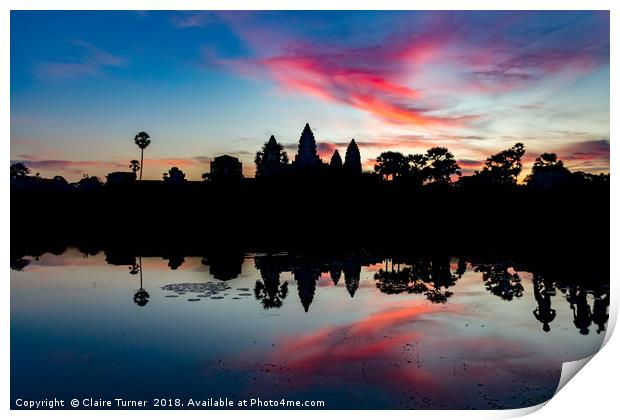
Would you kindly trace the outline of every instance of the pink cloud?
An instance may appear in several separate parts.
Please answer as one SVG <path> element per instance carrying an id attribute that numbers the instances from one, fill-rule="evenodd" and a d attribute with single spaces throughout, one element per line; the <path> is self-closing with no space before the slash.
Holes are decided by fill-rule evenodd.
<path id="1" fill-rule="evenodd" d="M 406 327 L 416 322 L 424 322 L 424 316 L 443 310 L 439 305 L 414 305 L 410 303 L 406 306 L 386 308 L 348 325 L 321 328 L 308 334 L 290 335 L 282 339 L 276 346 L 276 350 L 270 357 L 275 361 L 286 360 L 287 369 L 289 374 L 299 373 L 298 383 L 312 378 L 316 375 L 345 377 L 358 370 L 361 363 L 382 363 L 386 361 L 403 362 L 400 349 L 408 343 L 423 339 L 423 333 L 416 331 L 411 331 Z M 415 383 L 423 386 L 428 390 L 436 389 L 438 385 L 431 372 L 423 370 L 388 369 L 390 370 L 378 370 L 373 373 L 377 380 L 410 384 Z"/>
<path id="2" fill-rule="evenodd" d="M 566 166 L 573 171 L 582 171 L 594 173 L 603 172 L 609 172 L 610 158 L 610 145 L 609 140 L 593 140 L 591 141 L 576 142 L 558 148 L 556 152 L 559 158 L 563 160 Z"/>
<path id="3" fill-rule="evenodd" d="M 334 326 L 325 326 L 303 333 L 282 335 L 258 366 L 263 368 L 246 391 L 249 395 L 268 384 L 277 389 L 278 384 L 293 385 L 292 391 L 301 393 L 319 386 L 329 388 L 334 385 L 348 389 L 360 390 L 368 384 L 374 387 L 375 392 L 392 396 L 415 392 L 418 402 L 408 401 L 416 407 L 422 395 L 438 406 L 445 404 L 454 407 L 476 404 L 481 384 L 498 387 L 494 393 L 513 395 L 520 390 L 526 391 L 531 387 L 547 384 L 555 387 L 557 378 L 549 375 L 549 369 L 561 367 L 561 361 L 538 349 L 535 344 L 525 341 L 517 342 L 498 335 L 487 336 L 455 328 L 451 317 L 472 316 L 464 306 L 452 305 L 448 311 L 442 306 L 411 300 L 386 305 L 354 321 Z M 251 355 L 242 350 L 230 367 L 244 371 L 257 368 L 255 364 L 248 364 L 248 360 L 256 360 L 256 352 Z M 444 317 L 440 320 L 435 316 L 439 311 Z M 515 378 L 523 380 L 523 384 L 515 384 Z"/>
<path id="4" fill-rule="evenodd" d="M 607 58 L 605 43 L 595 42 L 604 32 L 600 27 L 591 38 L 570 38 L 578 48 L 569 48 L 557 39 L 563 31 L 544 32 L 528 14 L 504 13 L 480 22 L 461 13 L 428 13 L 412 27 L 389 34 L 378 34 L 371 44 L 361 45 L 301 35 L 290 25 L 272 20 L 266 24 L 252 14 L 217 14 L 252 51 L 253 55 L 240 58 L 224 58 L 211 51 L 204 57 L 213 64 L 224 66 L 244 76 L 271 78 L 282 92 L 308 96 L 323 101 L 345 105 L 369 114 L 384 122 L 415 127 L 460 127 L 478 120 L 481 116 L 453 112 L 449 103 L 435 103 L 432 99 L 436 93 L 448 93 L 458 101 L 459 95 L 472 93 L 485 95 L 506 93 L 522 88 L 549 75 L 562 74 L 578 77 L 605 63 Z M 518 37 L 511 33 L 518 29 L 527 28 Z M 450 76 L 444 77 L 443 70 L 448 70 Z M 486 25 L 484 31 L 480 31 L 480 24 Z"/>
<path id="5" fill-rule="evenodd" d="M 215 60 L 221 65 L 225 65 L 241 74 L 257 76 L 266 72 L 275 81 L 283 92 L 308 95 L 327 102 L 344 104 L 366 112 L 384 121 L 395 124 L 409 124 L 421 126 L 458 126 L 476 117 L 470 115 L 454 116 L 431 115 L 431 110 L 422 105 L 420 92 L 408 86 L 392 74 L 383 74 L 361 68 L 356 68 L 340 62 L 344 57 L 322 53 L 315 55 L 308 55 L 301 57 L 294 55 L 284 55 L 263 59 Z"/>
<path id="6" fill-rule="evenodd" d="M 116 162 L 103 161 L 99 160 L 81 160 L 77 161 L 69 160 L 43 159 L 37 159 L 36 157 L 28 155 L 21 155 L 25 159 L 16 160 L 23 163 L 28 167 L 35 171 L 56 171 L 59 175 L 70 174 L 81 174 L 91 169 L 118 170 L 125 168 L 126 165 L 122 165 Z"/>
<path id="7" fill-rule="evenodd" d="M 474 173 L 474 171 L 482 169 L 484 163 L 483 159 L 479 160 L 473 159 L 461 159 L 457 161 L 460 167 L 463 175 L 470 175 Z"/>

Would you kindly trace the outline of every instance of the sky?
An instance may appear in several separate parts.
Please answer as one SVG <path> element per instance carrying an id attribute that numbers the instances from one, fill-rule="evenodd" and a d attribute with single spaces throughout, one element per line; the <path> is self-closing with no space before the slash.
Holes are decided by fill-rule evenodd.
<path id="1" fill-rule="evenodd" d="M 523 178 L 534 160 L 542 152 L 556 152 L 570 170 L 609 173 L 609 11 L 579 11 L 420 11 L 252 11 L 11 11 L 11 157 L 47 178 L 58 174 L 73 182 L 86 174 L 104 178 L 108 172 L 129 170 L 129 161 L 141 155 L 133 140 L 137 132 L 148 131 L 153 143 L 145 150 L 144 179 L 159 179 L 172 165 L 181 168 L 190 180 L 200 180 L 213 157 L 226 153 L 242 160 L 245 176 L 254 176 L 254 154 L 273 134 L 293 158 L 304 123 L 309 123 L 317 139 L 319 153 L 325 162 L 337 148 L 342 156 L 352 137 L 359 143 L 364 170 L 373 170 L 374 160 L 383 150 L 418 153 L 440 145 L 452 151 L 466 175 L 481 167 L 485 158 L 522 141 L 526 145 Z"/>

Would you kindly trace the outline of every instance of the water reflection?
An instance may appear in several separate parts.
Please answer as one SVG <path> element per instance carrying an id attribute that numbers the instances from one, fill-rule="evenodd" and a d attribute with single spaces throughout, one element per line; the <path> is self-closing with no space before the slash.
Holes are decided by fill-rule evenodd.
<path id="1" fill-rule="evenodd" d="M 323 274 L 328 275 L 336 287 L 343 276 L 346 291 L 352 299 L 360 286 L 361 268 L 382 265 L 374 274 L 375 286 L 383 294 L 421 294 L 434 303 L 446 303 L 453 294 L 450 290 L 468 269 L 481 275 L 481 281 L 486 290 L 505 301 L 522 298 L 524 287 L 515 262 L 508 260 L 488 262 L 479 258 L 437 256 L 427 257 L 389 257 L 372 255 L 311 256 L 278 253 L 274 254 L 257 254 L 250 257 L 261 278 L 254 283 L 253 294 L 264 310 L 281 308 L 284 302 L 289 296 L 289 282 L 280 280 L 283 273 L 291 273 L 297 288 L 297 295 L 304 312 L 308 312 L 315 298 L 317 283 Z M 560 291 L 570 306 L 573 316 L 573 323 L 581 335 L 589 334 L 592 323 L 597 324 L 596 334 L 603 333 L 608 320 L 609 296 L 608 285 L 603 282 L 591 283 L 584 279 L 579 283 L 561 284 L 550 280 L 541 273 L 532 270 L 532 288 L 536 306 L 532 313 L 545 332 L 550 331 L 557 312 L 552 306 L 552 298 Z M 239 277 L 246 257 L 240 250 L 229 252 L 219 252 L 202 258 L 201 264 L 208 267 L 210 276 L 217 280 L 228 281 Z M 134 292 L 133 301 L 139 306 L 144 306 L 149 302 L 150 294 L 143 288 L 144 274 L 141 257 L 105 252 L 105 263 L 112 265 L 127 265 L 131 276 L 139 275 L 139 288 Z M 190 292 L 203 293 L 197 297 L 224 298 L 216 295 L 221 291 L 229 290 L 230 286 L 216 287 L 213 282 L 192 284 L 169 285 L 161 289 L 183 294 Z M 11 260 L 11 269 L 17 271 L 26 270 L 33 258 L 36 262 L 40 256 L 30 257 L 21 257 Z M 162 256 L 170 270 L 177 270 L 185 261 L 185 256 Z M 84 258 L 97 252 L 82 253 Z M 240 288 L 240 292 L 249 292 L 250 288 Z M 252 293 L 241 293 L 240 296 L 250 296 Z"/>
<path id="2" fill-rule="evenodd" d="M 550 323 L 556 318 L 556 311 L 551 306 L 551 295 L 555 295 L 555 288 L 550 284 L 542 279 L 538 273 L 533 276 L 533 283 L 534 295 L 538 305 L 536 309 L 533 312 L 536 319 L 543 324 L 543 330 L 546 332 L 550 331 Z"/>
<path id="3" fill-rule="evenodd" d="M 130 275 L 139 274 L 140 282 L 140 287 L 135 293 L 133 298 L 134 302 L 139 306 L 144 306 L 148 303 L 150 296 L 146 290 L 144 290 L 143 285 L 142 259 L 142 258 L 138 256 L 138 263 L 134 262 L 129 266 L 129 271 Z"/>
<path id="4" fill-rule="evenodd" d="M 216 253 L 213 253 L 208 256 L 203 258 L 202 263 L 203 264 L 209 267 L 209 273 L 216 279 L 224 281 L 237 278 L 241 273 L 241 268 L 244 261 L 244 254 L 239 250 L 221 250 Z"/>
<path id="5" fill-rule="evenodd" d="M 281 285 L 280 277 L 282 270 L 274 259 L 258 257 L 254 258 L 255 266 L 260 271 L 261 280 L 256 281 L 254 289 L 254 295 L 257 301 L 259 301 L 264 309 L 280 308 L 288 295 L 288 282 L 284 281 Z"/>
<path id="6" fill-rule="evenodd" d="M 386 260 L 386 270 L 381 270 L 374 276 L 377 281 L 377 286 L 382 292 L 390 294 L 407 293 L 423 294 L 431 301 L 437 303 L 444 303 L 453 293 L 447 289 L 454 285 L 459 276 L 458 271 L 452 274 L 450 264 L 451 260 L 447 256 L 431 258 L 419 257 L 399 260 L 396 270 L 394 268 L 394 261 L 392 260 L 391 272 L 388 268 L 388 263 Z M 465 261 L 461 258 L 458 263 L 460 268 L 464 270 Z M 404 266 L 401 271 L 401 261 Z"/>
<path id="7" fill-rule="evenodd" d="M 12 389 L 32 396 L 45 395 L 51 389 L 69 391 L 76 386 L 93 395 L 118 394 L 132 397 L 193 392 L 225 396 L 260 395 L 274 397 L 325 399 L 331 408 L 472 408 L 519 407 L 544 401 L 554 394 L 562 362 L 587 356 L 598 349 L 605 334 L 610 300 L 607 280 L 577 274 L 570 276 L 562 265 L 539 266 L 527 260 L 472 256 L 416 255 L 357 252 L 323 255 L 275 253 L 245 253 L 237 249 L 224 249 L 199 256 L 168 254 L 156 256 L 134 255 L 117 250 L 78 252 L 73 248 L 62 254 L 21 255 L 12 260 L 12 371 L 25 373 L 12 378 Z M 87 369 L 109 373 L 109 380 L 80 381 Z M 155 364 L 162 367 L 155 372 L 145 366 Z M 44 292 L 47 297 L 43 306 L 39 297 Z M 140 361 L 126 355 L 141 354 Z"/>

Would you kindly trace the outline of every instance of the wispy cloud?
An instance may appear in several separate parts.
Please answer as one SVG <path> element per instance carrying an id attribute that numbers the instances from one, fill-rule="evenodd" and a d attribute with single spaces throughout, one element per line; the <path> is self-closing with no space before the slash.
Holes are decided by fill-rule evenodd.
<path id="1" fill-rule="evenodd" d="M 119 159 L 118 161 L 104 160 L 78 160 L 48 159 L 33 155 L 24 154 L 18 156 L 18 159 L 11 160 L 11 163 L 22 162 L 34 172 L 41 172 L 46 176 L 60 175 L 69 176 L 73 176 L 87 174 L 100 176 L 104 176 L 108 173 L 114 171 L 128 171 L 131 158 Z M 173 157 L 151 158 L 144 159 L 144 167 L 150 171 L 156 170 L 158 173 L 175 166 L 184 170 L 198 173 L 206 171 L 211 158 L 206 156 L 195 156 L 191 157 Z"/>
<path id="2" fill-rule="evenodd" d="M 204 26 L 206 24 L 212 19 L 211 13 L 203 11 L 189 11 L 187 12 L 183 12 L 175 13 L 171 18 L 171 23 L 175 26 L 179 28 L 192 28 Z"/>
<path id="3" fill-rule="evenodd" d="M 104 75 L 106 70 L 111 68 L 126 67 L 129 62 L 127 58 L 107 52 L 89 43 L 79 40 L 75 40 L 70 43 L 78 49 L 79 58 L 74 60 L 70 59 L 59 61 L 36 61 L 32 72 L 38 77 L 46 79 L 69 79 L 87 76 L 100 76 Z"/>
<path id="4" fill-rule="evenodd" d="M 122 165 L 117 162 L 113 162 L 97 160 L 75 160 L 37 159 L 32 156 L 24 155 L 22 159 L 12 161 L 12 163 L 19 161 L 23 163 L 32 170 L 37 171 L 55 171 L 60 174 L 83 174 L 93 169 L 118 170 L 125 168 L 126 165 Z"/>

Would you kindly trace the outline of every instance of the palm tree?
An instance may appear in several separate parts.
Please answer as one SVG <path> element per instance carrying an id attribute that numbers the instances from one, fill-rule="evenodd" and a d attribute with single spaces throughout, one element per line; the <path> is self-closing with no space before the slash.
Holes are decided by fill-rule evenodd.
<path id="1" fill-rule="evenodd" d="M 143 159 L 144 149 L 149 146 L 151 142 L 150 137 L 147 132 L 140 132 L 135 136 L 134 140 L 136 145 L 141 149 L 140 172 L 140 180 L 142 180 Z"/>
<path id="2" fill-rule="evenodd" d="M 134 159 L 130 161 L 130 165 L 129 167 L 134 174 L 138 171 L 140 170 L 141 166 L 139 161 Z"/>

